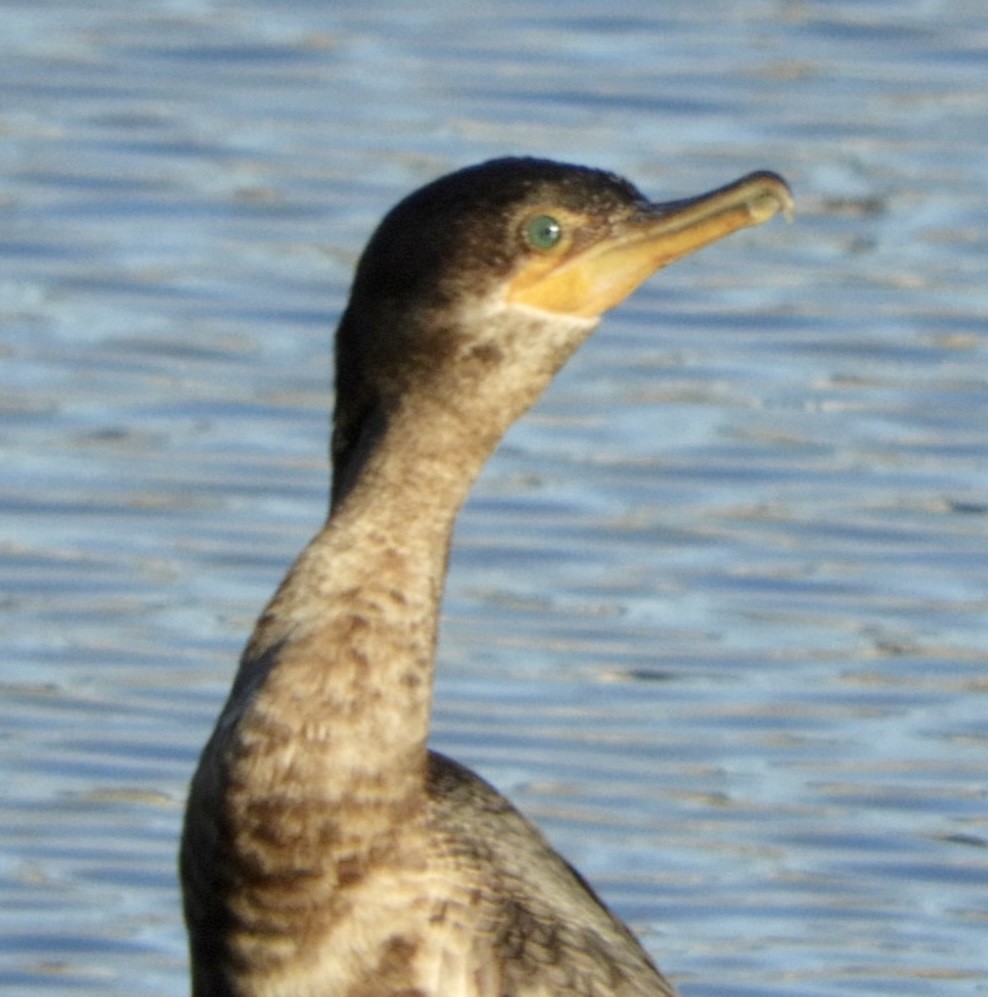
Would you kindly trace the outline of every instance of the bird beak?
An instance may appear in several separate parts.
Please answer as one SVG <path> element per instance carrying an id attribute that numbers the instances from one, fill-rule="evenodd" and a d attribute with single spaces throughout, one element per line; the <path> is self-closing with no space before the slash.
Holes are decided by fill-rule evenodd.
<path id="1" fill-rule="evenodd" d="M 791 192 L 781 177 L 769 172 L 756 172 L 720 189 L 690 199 L 649 206 L 636 216 L 615 226 L 601 239 L 551 260 L 546 256 L 537 258 L 513 278 L 507 294 L 510 302 L 553 313 L 596 318 L 622 301 L 657 270 L 742 228 L 759 225 L 781 212 L 789 219 L 794 206 Z"/>

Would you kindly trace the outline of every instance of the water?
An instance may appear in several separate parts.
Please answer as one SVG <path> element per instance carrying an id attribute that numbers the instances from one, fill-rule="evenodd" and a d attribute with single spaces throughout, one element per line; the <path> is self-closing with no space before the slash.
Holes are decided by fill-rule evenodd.
<path id="1" fill-rule="evenodd" d="M 460 521 L 446 607 L 433 743 L 485 773 L 541 824 L 633 927 L 687 996 L 988 993 L 988 593 L 986 385 L 988 110 L 985 19 L 974 2 L 517 3 L 343 4 L 76 2 L 3 3 L 0 39 L 0 503 L 5 664 L 0 675 L 0 989 L 9 994 L 180 994 L 188 984 L 173 861 L 186 784 L 255 614 L 324 513 L 330 336 L 355 258 L 375 221 L 402 194 L 451 167 L 519 151 L 619 169 L 655 198 L 686 196 L 763 166 L 783 172 L 797 192 L 798 219 L 743 233 L 663 273 L 612 316 L 495 456 Z"/>

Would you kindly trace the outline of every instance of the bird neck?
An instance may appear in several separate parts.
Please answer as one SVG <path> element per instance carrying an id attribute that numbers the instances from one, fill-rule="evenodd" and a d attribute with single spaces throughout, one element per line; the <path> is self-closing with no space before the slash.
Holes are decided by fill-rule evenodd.
<path id="1" fill-rule="evenodd" d="M 421 413 L 396 413 L 362 464 L 352 487 L 334 507 L 326 524 L 303 551 L 257 624 L 231 697 L 239 768 L 231 781 L 248 793 L 270 793 L 328 815 L 363 806 L 374 812 L 382 830 L 422 797 L 438 618 L 453 522 L 471 483 L 494 443 L 474 433 L 465 449 L 463 427 L 432 414 L 424 422 Z"/>

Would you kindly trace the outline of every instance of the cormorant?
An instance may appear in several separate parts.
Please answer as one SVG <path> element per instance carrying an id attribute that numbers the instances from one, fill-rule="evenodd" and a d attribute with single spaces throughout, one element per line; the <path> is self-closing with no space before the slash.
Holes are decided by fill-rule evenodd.
<path id="1" fill-rule="evenodd" d="M 531 405 L 606 312 L 664 265 L 743 227 L 757 225 L 792 207 L 790 191 L 777 175 L 761 171 L 700 197 L 654 205 L 627 181 L 606 172 L 534 159 L 503 159 L 460 170 L 415 191 L 385 216 L 360 259 L 336 341 L 336 403 L 332 444 L 333 479 L 329 519 L 298 558 L 257 622 L 230 693 L 192 781 L 180 855 L 194 997 L 516 997 L 542 995 L 675 995 L 631 932 L 503 796 L 471 771 L 427 748 L 437 626 L 453 521 L 476 475 L 510 425 Z"/>

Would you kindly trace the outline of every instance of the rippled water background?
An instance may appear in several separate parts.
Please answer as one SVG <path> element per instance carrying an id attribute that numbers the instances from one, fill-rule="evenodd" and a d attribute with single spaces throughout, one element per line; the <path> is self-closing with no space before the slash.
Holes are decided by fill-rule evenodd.
<path id="1" fill-rule="evenodd" d="M 526 152 L 618 169 L 656 198 L 686 196 L 763 166 L 785 173 L 798 196 L 797 220 L 743 233 L 663 273 L 612 316 L 495 456 L 461 519 L 446 605 L 434 743 L 485 773 L 536 819 L 635 928 L 686 996 L 988 993 L 988 80 L 988 23 L 978 2 L 626 2 L 384 3 L 0 2 L 0 602 L 5 650 L 0 682 L 0 987 L 8 994 L 182 994 L 187 970 L 173 863 L 186 783 L 255 614 L 324 513 L 330 339 L 355 257 L 378 217 L 402 194 L 446 170 L 499 154 Z"/>

